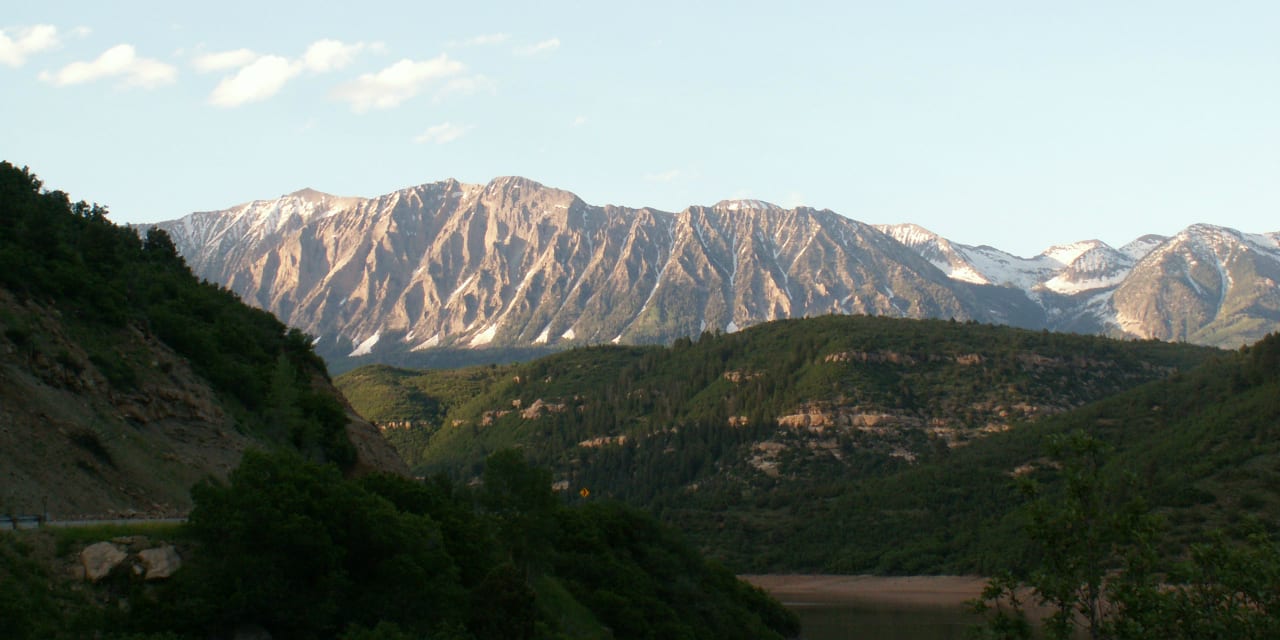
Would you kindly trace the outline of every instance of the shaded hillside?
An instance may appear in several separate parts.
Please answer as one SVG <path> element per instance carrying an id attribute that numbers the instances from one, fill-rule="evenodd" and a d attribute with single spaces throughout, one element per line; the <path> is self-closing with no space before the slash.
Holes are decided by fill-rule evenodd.
<path id="1" fill-rule="evenodd" d="M 599 347 L 573 350 L 524 364 L 445 371 L 414 372 L 384 367 L 365 367 L 340 376 L 336 382 L 361 412 L 372 419 L 418 471 L 446 471 L 464 479 L 474 474 L 486 452 L 517 445 L 553 469 L 564 489 L 585 489 L 653 508 L 687 529 L 699 531 L 703 546 L 732 559 L 739 570 L 830 568 L 778 543 L 825 504 L 852 495 L 864 480 L 918 467 L 928 468 L 1018 425 L 1059 414 L 1203 362 L 1218 350 L 1155 342 L 1131 342 L 966 323 L 861 317 L 830 316 L 768 323 L 740 332 L 678 341 L 671 347 Z"/>
<path id="2" fill-rule="evenodd" d="M 1014 476 L 1052 477 L 1045 454 L 1049 436 L 1081 430 L 1111 448 L 1103 473 L 1111 486 L 1126 486 L 1165 519 L 1170 544 L 1205 540 L 1209 531 L 1248 531 L 1248 522 L 1261 522 L 1275 533 L 1280 514 L 1280 384 L 1280 336 L 1272 335 L 1252 347 L 1220 355 L 1198 368 L 1118 394 L 1078 410 L 1051 417 L 952 452 L 947 458 L 863 482 L 851 491 L 840 491 L 834 480 L 823 494 L 830 499 L 802 503 L 778 554 L 801 566 L 841 572 L 974 572 L 990 574 L 994 569 L 1031 562 L 1020 530 L 1024 523 L 1016 508 L 1023 502 L 1014 486 Z M 718 541 L 719 530 L 692 517 L 682 521 L 705 539 Z M 753 514 L 737 513 L 728 517 L 741 524 L 758 520 Z M 1184 548 L 1174 544 L 1167 551 Z"/>
<path id="3" fill-rule="evenodd" d="M 0 607 L 6 640 L 78 638 L 193 639 L 244 637 L 373 639 L 447 638 L 479 640 L 780 639 L 798 634 L 797 618 L 762 591 L 739 580 L 722 567 L 705 561 L 681 535 L 640 511 L 614 503 L 566 506 L 551 491 L 549 472 L 528 466 L 517 451 L 493 455 L 478 486 L 453 486 L 439 478 L 425 483 L 385 474 L 346 479 L 331 465 L 321 466 L 288 454 L 249 453 L 224 484 L 200 484 L 189 522 L 178 525 L 50 529 L 0 534 Z M 89 576 L 71 571 L 82 549 L 100 559 Z M 166 550 L 174 557 L 160 576 L 142 555 Z"/>
<path id="4" fill-rule="evenodd" d="M 189 486 L 204 475 L 226 476 L 246 448 L 288 447 L 350 469 L 402 469 L 402 464 L 367 423 L 351 414 L 331 385 L 323 365 L 302 333 L 289 330 L 268 313 L 242 305 L 233 293 L 194 278 L 163 231 L 151 230 L 141 239 L 135 230 L 111 224 L 104 207 L 71 201 L 63 192 L 45 192 L 31 172 L 0 162 L 0 312 L 0 469 L 5 470 L 1 510 L 22 513 L 49 513 L 55 517 L 114 512 L 184 512 L 190 505 Z"/>

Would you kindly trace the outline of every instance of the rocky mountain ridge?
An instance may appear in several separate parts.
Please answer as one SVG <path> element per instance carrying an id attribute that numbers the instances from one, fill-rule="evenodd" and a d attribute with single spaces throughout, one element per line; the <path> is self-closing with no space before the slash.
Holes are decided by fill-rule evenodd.
<path id="1" fill-rule="evenodd" d="M 1170 238 L 1148 235 L 1118 249 L 1095 240 L 1056 246 L 1029 260 L 993 248 L 956 244 L 915 225 L 868 225 L 827 210 L 786 209 L 760 201 L 730 200 L 677 212 L 589 205 L 573 194 L 518 177 L 504 177 L 479 186 L 446 180 L 367 199 L 331 196 L 308 189 L 219 211 L 203 212 L 162 224 L 198 275 L 231 288 L 249 302 L 318 337 L 317 349 L 330 360 L 432 350 L 665 342 L 711 330 L 733 331 L 762 321 L 833 313 L 946 318 L 1121 336 L 1178 340 L 1233 347 L 1280 328 L 1280 241 L 1277 234 L 1260 235 L 1198 224 Z"/>

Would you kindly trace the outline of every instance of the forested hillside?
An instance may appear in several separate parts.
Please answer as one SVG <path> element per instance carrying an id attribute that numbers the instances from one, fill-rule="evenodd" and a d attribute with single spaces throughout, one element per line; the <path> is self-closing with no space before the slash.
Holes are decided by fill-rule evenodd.
<path id="1" fill-rule="evenodd" d="M 615 497 L 649 508 L 695 535 L 704 549 L 728 560 L 736 570 L 935 571 L 959 567 L 954 558 L 895 550 L 888 532 L 878 548 L 846 542 L 838 529 L 882 531 L 859 501 L 870 483 L 908 473 L 938 472 L 947 461 L 1041 420 L 1202 363 L 1221 351 L 1152 341 L 1136 342 L 954 322 L 830 316 L 765 324 L 740 332 L 679 341 L 670 348 L 600 347 L 575 350 L 519 365 L 419 372 L 371 366 L 342 375 L 336 382 L 360 411 L 371 417 L 418 471 L 445 471 L 463 480 L 474 476 L 487 452 L 514 445 L 551 467 L 562 489 Z M 962 466 L 921 500 L 949 500 L 978 469 Z M 963 546 L 982 529 L 960 532 L 932 530 L 924 532 Z M 984 498 L 997 511 L 1008 507 L 1003 485 Z"/>
<path id="2" fill-rule="evenodd" d="M 314 464 L 293 453 L 249 453 L 227 483 L 202 484 L 195 491 L 196 505 L 187 524 L 147 529 L 123 538 L 109 528 L 97 531 L 101 545 L 151 544 L 178 545 L 183 560 L 170 577 L 156 581 L 126 561 L 89 579 L 74 578 L 65 556 L 77 554 L 96 530 L 61 530 L 0 533 L 0 609 L 6 639 L 99 637 L 120 640 L 243 637 L 362 640 L 452 639 L 457 640 L 760 639 L 796 637 L 797 618 L 764 593 L 705 560 L 677 533 L 640 511 L 605 501 L 569 508 L 551 492 L 549 472 L 528 465 L 518 451 L 504 451 L 491 457 L 479 487 L 454 486 L 439 477 L 425 483 L 383 473 L 347 479 L 332 465 Z"/>
<path id="3" fill-rule="evenodd" d="M 193 277 L 163 230 L 138 231 L 111 223 L 103 206 L 71 201 L 65 193 L 43 191 L 41 183 L 30 171 L 0 162 L 0 328 L 0 388 L 5 428 L 0 431 L 0 467 L 7 471 L 0 511 L 32 514 L 49 512 L 56 517 L 144 512 L 181 513 L 190 507 L 189 486 L 206 475 L 226 476 L 246 448 L 292 448 L 315 460 L 331 461 L 347 469 L 404 469 L 369 425 L 348 412 L 305 336 L 290 330 L 266 312 L 245 306 L 231 292 Z"/>

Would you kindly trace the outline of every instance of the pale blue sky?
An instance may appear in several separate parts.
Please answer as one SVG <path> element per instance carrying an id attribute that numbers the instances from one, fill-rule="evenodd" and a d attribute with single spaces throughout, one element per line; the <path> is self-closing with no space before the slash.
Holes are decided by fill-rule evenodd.
<path id="1" fill-rule="evenodd" d="M 1118 246 L 1144 233 L 1169 234 L 1202 221 L 1254 232 L 1280 231 L 1280 2 L 942 2 L 304 2 L 51 2 L 8 5 L 0 16 L 0 158 L 30 166 L 52 187 L 108 205 L 119 222 L 158 221 L 309 187 L 336 194 L 369 196 L 450 177 L 473 183 L 515 174 L 575 192 L 589 203 L 679 209 L 737 196 L 826 208 L 865 222 L 915 222 L 962 243 L 985 243 L 1028 256 L 1056 243 L 1097 238 Z"/>

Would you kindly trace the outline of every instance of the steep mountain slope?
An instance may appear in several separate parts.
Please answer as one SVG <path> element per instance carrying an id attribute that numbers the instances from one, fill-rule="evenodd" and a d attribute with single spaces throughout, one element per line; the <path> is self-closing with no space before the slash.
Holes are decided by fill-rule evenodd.
<path id="1" fill-rule="evenodd" d="M 740 569 L 799 569 L 800 565 L 768 565 L 778 559 L 767 543 L 795 524 L 787 513 L 821 495 L 828 499 L 846 494 L 864 480 L 943 458 L 1019 425 L 1055 415 L 1203 361 L 1217 350 L 1156 342 L 1128 342 L 976 324 L 867 317 L 829 316 L 767 323 L 733 334 L 709 335 L 696 342 L 681 339 L 671 347 L 598 347 L 572 350 L 517 366 L 417 372 L 369 366 L 338 376 L 336 383 L 362 413 L 371 417 L 419 472 L 445 471 L 467 480 L 488 452 L 516 445 L 552 468 L 565 488 L 588 487 L 593 495 L 619 498 L 661 510 L 683 527 L 705 531 L 735 513 L 740 523 L 703 541 L 732 556 Z"/>
<path id="2" fill-rule="evenodd" d="M 932 266 L 878 230 L 827 211 L 782 208 L 754 201 L 727 201 L 678 213 L 586 205 L 574 195 L 518 178 L 500 178 L 483 187 L 448 181 L 411 188 L 370 200 L 336 198 L 307 191 L 218 212 L 199 213 L 164 225 L 199 275 L 224 285 L 320 339 L 316 347 L 328 357 L 446 348 L 664 342 L 710 329 L 731 331 L 763 321 L 831 313 L 954 318 L 1034 325 L 1018 308 L 989 309 L 969 288 L 957 288 Z"/>
<path id="3" fill-rule="evenodd" d="M 407 354 L 440 354 L 458 350 L 557 349 L 575 345 L 610 343 L 664 343 L 707 330 L 732 331 L 764 321 L 837 313 L 973 320 L 1033 328 L 1188 341 L 1234 348 L 1280 326 L 1268 311 L 1280 305 L 1280 294 L 1264 280 L 1280 265 L 1274 238 L 1197 225 L 1172 238 L 1146 236 L 1118 250 L 1095 240 L 1056 246 L 1028 260 L 989 247 L 955 244 L 915 225 L 867 225 L 827 211 L 782 208 L 754 200 L 734 200 L 673 212 L 586 204 L 571 193 L 510 176 L 479 186 L 443 180 L 370 199 L 336 197 L 309 190 L 162 223 L 198 275 L 221 284 L 319 339 L 316 349 L 340 370 L 360 361 L 405 362 Z M 1215 245 L 1224 276 L 1251 289 L 1221 303 L 1184 303 L 1161 282 L 1183 278 L 1178 264 L 1153 257 L 1180 253 L 1175 244 Z M 1251 251 L 1252 259 L 1226 260 L 1227 256 Z"/>
<path id="4" fill-rule="evenodd" d="M 1112 304 L 1117 325 L 1126 332 L 1163 339 L 1219 344 L 1248 341 L 1275 330 L 1280 318 L 1280 248 L 1276 235 L 1255 235 L 1209 225 L 1194 225 L 1158 246 L 1136 265 L 1130 275 L 1115 291 Z"/>
<path id="5" fill-rule="evenodd" d="M 226 291 L 198 281 L 184 265 L 164 232 L 149 232 L 143 240 L 133 230 L 111 224 L 104 208 L 71 202 L 62 192 L 42 192 L 40 182 L 26 170 L 0 163 L 0 314 L 0 511 L 61 517 L 115 513 L 182 513 L 191 506 L 189 487 L 202 477 L 224 477 L 247 448 L 294 447 L 312 458 L 336 462 L 351 470 L 406 470 L 372 426 L 352 413 L 330 383 L 322 363 L 299 332 L 290 331 L 267 313 L 243 305 Z"/>
<path id="6" fill-rule="evenodd" d="M 1097 240 L 1053 247 L 1031 259 L 1019 258 L 988 247 L 972 247 L 951 242 L 915 225 L 886 225 L 879 227 L 912 249 L 959 282 L 1003 285 L 1023 291 L 1044 310 L 1047 329 L 1182 341 L 1233 348 L 1254 342 L 1280 327 L 1280 295 L 1276 275 L 1280 273 L 1280 249 L 1275 234 L 1248 234 L 1226 228 L 1198 223 L 1172 237 L 1146 235 L 1117 250 Z"/>

